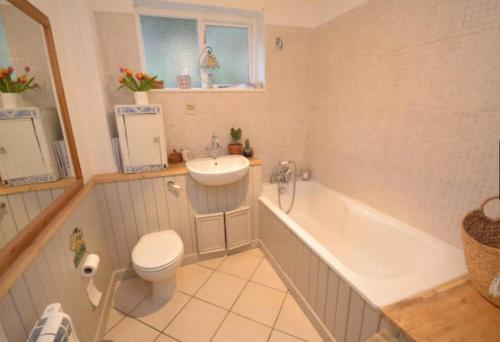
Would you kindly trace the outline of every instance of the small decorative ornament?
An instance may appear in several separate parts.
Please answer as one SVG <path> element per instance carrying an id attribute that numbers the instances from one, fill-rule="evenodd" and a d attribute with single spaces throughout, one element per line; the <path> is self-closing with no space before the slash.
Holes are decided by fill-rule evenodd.
<path id="1" fill-rule="evenodd" d="M 75 268 L 78 268 L 79 264 L 80 264 L 82 259 L 86 252 L 86 248 L 85 241 L 83 235 L 83 233 L 80 228 L 76 227 L 75 227 L 72 232 L 70 236 L 70 250 L 74 252 L 75 252 L 74 258 L 73 261 Z"/>
<path id="2" fill-rule="evenodd" d="M 168 155 L 168 159 L 169 163 L 173 164 L 180 163 L 183 161 L 182 154 L 175 149 Z"/>
<path id="3" fill-rule="evenodd" d="M 212 47 L 206 46 L 200 54 L 199 59 L 199 66 L 201 78 L 203 83 L 206 88 L 213 88 L 214 77 L 211 71 L 220 68 L 220 65 L 216 56 L 213 52 Z"/>
<path id="4" fill-rule="evenodd" d="M 302 173 L 301 176 L 302 180 L 306 181 L 310 180 L 311 176 L 311 172 L 309 168 L 307 167 L 303 167 L 302 169 Z"/>
<path id="5" fill-rule="evenodd" d="M 188 75 L 180 75 L 178 76 L 177 77 L 177 85 L 178 89 L 191 89 L 191 77 Z"/>

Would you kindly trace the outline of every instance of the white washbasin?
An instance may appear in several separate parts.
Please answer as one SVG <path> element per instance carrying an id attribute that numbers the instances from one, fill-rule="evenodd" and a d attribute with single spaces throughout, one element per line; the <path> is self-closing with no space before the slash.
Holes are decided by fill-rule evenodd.
<path id="1" fill-rule="evenodd" d="M 239 155 L 227 155 L 225 156 L 220 156 L 215 159 L 211 158 L 203 158 L 190 160 L 186 162 L 186 167 L 190 175 L 199 183 L 210 186 L 219 186 L 232 183 L 242 178 L 248 172 L 249 166 L 249 160 L 243 156 Z"/>

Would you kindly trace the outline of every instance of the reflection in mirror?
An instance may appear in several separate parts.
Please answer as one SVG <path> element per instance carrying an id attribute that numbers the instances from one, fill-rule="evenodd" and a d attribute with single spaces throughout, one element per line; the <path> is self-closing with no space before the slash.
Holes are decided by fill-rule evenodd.
<path id="1" fill-rule="evenodd" d="M 51 70 L 51 66 L 41 25 L 16 7 L 2 0 L 0 4 L 0 178 L 0 247 L 5 245 L 20 232 L 42 211 L 47 207 L 74 182 L 71 162 L 64 136 Z"/>

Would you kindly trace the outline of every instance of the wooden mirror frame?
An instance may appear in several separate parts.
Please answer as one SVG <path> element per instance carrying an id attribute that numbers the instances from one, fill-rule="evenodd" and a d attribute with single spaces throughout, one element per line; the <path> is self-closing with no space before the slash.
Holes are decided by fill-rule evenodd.
<path id="1" fill-rule="evenodd" d="M 59 106 L 62 122 L 65 131 L 67 143 L 74 171 L 75 182 L 48 207 L 44 210 L 33 220 L 14 238 L 3 247 L 0 251 L 0 284 L 3 289 L 7 286 L 5 277 L 10 269 L 15 268 L 15 273 L 24 271 L 23 266 L 27 267 L 33 256 L 32 246 L 38 241 L 43 244 L 43 237 L 46 227 L 79 191 L 83 185 L 83 179 L 75 142 L 66 101 L 52 32 L 49 19 L 46 15 L 33 5 L 27 0 L 6 0 L 10 3 L 40 24 L 43 28 L 43 32 L 48 53 L 56 95 Z M 18 265 L 13 264 L 19 259 L 26 259 Z M 11 282 L 15 277 L 8 277 Z M 20 258 L 25 255 L 27 258 Z"/>

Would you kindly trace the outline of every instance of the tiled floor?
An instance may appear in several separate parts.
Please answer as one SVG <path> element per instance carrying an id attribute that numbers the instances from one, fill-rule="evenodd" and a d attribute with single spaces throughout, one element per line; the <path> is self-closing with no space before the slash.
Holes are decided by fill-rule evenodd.
<path id="1" fill-rule="evenodd" d="M 307 341 L 314 342 L 322 340 L 272 267 L 258 248 L 234 255 L 205 261 L 180 268 L 177 274 L 177 291 L 173 299 L 165 305 L 159 305 L 150 300 L 150 285 L 139 278 L 134 278 L 122 281 L 118 285 L 106 329 L 105 340 L 118 342 L 127 341 L 156 341 L 165 342 L 172 341 L 201 342 L 205 341 L 250 342 L 294 342 Z"/>

